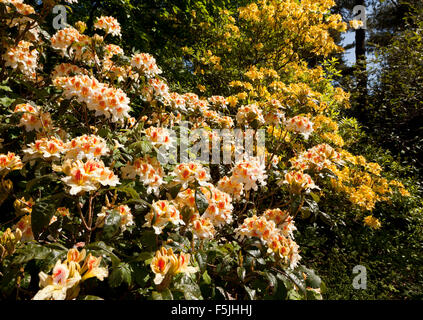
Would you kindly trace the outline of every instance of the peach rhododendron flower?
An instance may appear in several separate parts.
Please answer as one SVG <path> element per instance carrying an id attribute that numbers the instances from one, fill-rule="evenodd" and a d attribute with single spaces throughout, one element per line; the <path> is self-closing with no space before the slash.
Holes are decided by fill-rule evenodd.
<path id="1" fill-rule="evenodd" d="M 22 233 L 22 237 L 21 240 L 22 242 L 27 241 L 34 240 L 34 237 L 32 232 L 31 221 L 31 216 L 29 213 L 28 215 L 24 215 L 13 228 L 15 230 L 19 229 Z"/>
<path id="2" fill-rule="evenodd" d="M 201 217 L 200 217 L 198 213 L 192 216 L 190 220 L 190 226 L 195 238 L 202 239 L 213 239 L 216 232 L 216 231 L 213 224 L 209 218 Z"/>
<path id="3" fill-rule="evenodd" d="M 200 189 L 203 194 L 208 202 L 208 206 L 202 216 L 204 218 L 208 218 L 214 225 L 218 227 L 231 223 L 233 218 L 232 215 L 233 208 L 232 201 L 230 195 L 218 189 L 213 185 L 209 183 L 205 183 Z"/>
<path id="4" fill-rule="evenodd" d="M 75 65 L 67 63 L 62 63 L 60 64 L 55 66 L 51 76 L 52 80 L 53 80 L 59 77 L 64 77 L 76 75 L 88 74 L 88 71 Z"/>
<path id="5" fill-rule="evenodd" d="M 278 208 L 276 209 L 267 209 L 263 214 L 263 215 L 267 220 L 271 220 L 275 222 L 276 225 L 280 230 L 283 236 L 293 239 L 293 232 L 297 229 L 294 224 L 293 218 L 290 216 L 288 211 L 283 211 Z"/>
<path id="6" fill-rule="evenodd" d="M 184 189 L 192 182 L 197 181 L 201 186 L 205 183 L 210 180 L 210 175 L 208 171 L 200 164 L 195 162 L 191 162 L 187 163 L 182 163 L 176 166 L 172 173 L 170 175 L 174 177 L 173 182 L 175 184 L 181 184 Z"/>
<path id="7" fill-rule="evenodd" d="M 221 178 L 218 183 L 218 188 L 222 191 L 230 195 L 231 195 L 232 198 L 237 200 L 240 199 L 244 192 L 243 193 L 244 188 L 243 184 L 236 181 L 235 180 L 232 175 L 231 177 L 226 176 L 222 178 Z"/>
<path id="8" fill-rule="evenodd" d="M 132 66 L 137 70 L 145 75 L 150 78 L 156 77 L 158 75 L 162 73 L 162 72 L 158 67 L 155 59 L 152 55 L 145 53 L 140 53 L 132 56 L 131 62 L 131 66 Z"/>
<path id="9" fill-rule="evenodd" d="M 152 270 L 155 274 L 154 283 L 157 285 L 161 284 L 166 277 L 171 277 L 176 274 L 181 273 L 194 273 L 198 271 L 198 268 L 189 266 L 190 259 L 190 255 L 182 252 L 177 255 L 174 254 L 171 248 L 167 249 L 163 247 L 157 251 L 151 262 L 150 266 Z"/>
<path id="10" fill-rule="evenodd" d="M 19 156 L 15 155 L 14 153 L 8 152 L 8 154 L 0 154 L 0 175 L 2 175 L 15 170 L 19 170 L 23 168 L 23 164 Z"/>
<path id="11" fill-rule="evenodd" d="M 257 191 L 258 187 L 258 183 L 263 186 L 267 184 L 265 180 L 267 177 L 266 172 L 265 165 L 264 161 L 257 157 L 251 157 L 250 159 L 244 160 L 239 161 L 235 166 L 232 171 L 232 181 L 244 184 L 244 189 L 247 191 L 251 189 Z"/>
<path id="12" fill-rule="evenodd" d="M 144 225 L 144 227 L 153 227 L 156 234 L 162 233 L 163 228 L 165 228 L 168 223 L 172 223 L 174 225 L 183 225 L 185 224 L 179 211 L 173 203 L 169 201 L 165 200 L 160 200 L 152 203 L 153 208 L 146 216 L 145 218 L 147 222 Z"/>
<path id="13" fill-rule="evenodd" d="M 164 146 L 162 147 L 168 148 L 174 143 L 175 139 L 171 134 L 170 130 L 166 129 L 167 128 L 155 127 L 150 127 L 145 130 L 145 133 L 147 137 L 153 146 L 159 147 Z"/>
<path id="14" fill-rule="evenodd" d="M 293 269 L 301 258 L 298 251 L 298 245 L 290 237 L 286 237 L 281 229 L 279 229 L 273 220 L 269 220 L 264 216 L 257 217 L 255 214 L 253 217 L 245 219 L 243 223 L 235 230 L 236 236 L 241 240 L 247 237 L 258 237 L 268 248 L 268 253 L 272 254 L 274 253 L 286 264 Z"/>
<path id="15" fill-rule="evenodd" d="M 314 130 L 313 128 L 313 124 L 308 118 L 301 116 L 296 116 L 294 117 L 289 119 L 285 121 L 286 128 L 287 130 L 302 134 L 306 140 L 309 136 Z"/>
<path id="16" fill-rule="evenodd" d="M 133 216 L 131 212 L 131 209 L 126 205 L 118 205 L 118 206 L 110 208 L 103 206 L 100 213 L 97 214 L 97 218 L 96 225 L 101 228 L 104 226 L 105 219 L 108 215 L 108 211 L 114 211 L 119 213 L 121 218 L 120 223 L 120 224 L 122 231 L 126 230 L 128 226 L 130 226 L 134 225 Z"/>
<path id="17" fill-rule="evenodd" d="M 96 60 L 96 54 L 87 48 L 90 45 L 91 41 L 90 37 L 79 33 L 79 31 L 72 27 L 68 27 L 57 31 L 51 38 L 51 44 L 52 48 L 59 50 L 62 56 L 68 56 L 73 58 L 77 60 L 83 60 L 87 62 L 92 62 Z"/>
<path id="18" fill-rule="evenodd" d="M 61 260 L 58 260 L 52 271 L 52 275 L 48 275 L 43 272 L 39 272 L 40 282 L 39 284 L 42 289 L 33 297 L 33 300 L 66 300 L 67 291 L 78 283 L 81 279 L 80 274 L 75 270 L 70 270 L 66 263 L 61 264 Z"/>
<path id="19" fill-rule="evenodd" d="M 107 118 L 111 118 L 113 122 L 121 121 L 126 118 L 130 118 L 128 113 L 130 109 L 129 105 L 130 101 L 126 94 L 122 90 L 111 87 L 105 83 L 101 83 L 93 77 L 82 75 L 76 75 L 78 76 L 66 77 L 58 77 L 53 82 L 56 86 L 64 90 L 63 94 L 66 99 L 70 99 L 75 97 L 78 102 L 86 104 L 89 110 L 95 111 L 95 116 L 103 115 Z"/>
<path id="20" fill-rule="evenodd" d="M 42 129 L 42 128 L 46 128 L 50 127 L 52 122 L 49 113 L 41 112 L 39 108 L 26 103 L 24 104 L 19 104 L 15 106 L 14 112 L 23 112 L 20 122 L 19 126 L 24 126 L 26 131 L 31 131 L 35 130 L 38 131 Z"/>
<path id="21" fill-rule="evenodd" d="M 56 263 L 50 276 L 40 271 L 39 276 L 40 280 L 39 285 L 41 289 L 33 298 L 33 300 L 56 300 L 75 299 L 79 292 L 79 284 L 84 281 L 90 278 L 95 277 L 101 281 L 108 276 L 108 269 L 100 266 L 101 258 L 94 257 L 90 252 L 87 257 L 85 249 L 79 251 L 75 248 L 68 250 L 66 260 L 62 263 L 60 259 Z M 83 263 L 81 268 L 82 261 Z"/>
<path id="22" fill-rule="evenodd" d="M 102 138 L 98 136 L 94 135 L 84 135 L 75 138 L 66 144 L 66 153 L 65 158 L 82 160 L 85 159 L 91 159 L 95 158 L 98 159 L 102 156 L 107 155 L 110 151 L 106 144 L 106 141 Z"/>
<path id="23" fill-rule="evenodd" d="M 84 162 L 80 160 L 73 161 L 71 160 L 66 160 L 62 166 L 57 166 L 53 165 L 53 170 L 64 173 L 67 176 L 61 179 L 64 183 L 70 187 L 69 194 L 75 195 L 81 192 L 88 192 L 97 190 L 100 185 L 105 186 L 115 186 L 120 183 L 118 177 L 110 169 L 106 167 L 102 161 L 90 160 Z"/>
<path id="24" fill-rule="evenodd" d="M 133 164 L 129 163 L 121 169 L 122 173 L 122 177 L 125 179 L 134 179 L 139 175 L 139 181 L 143 182 L 143 184 L 147 186 L 147 194 L 153 193 L 158 196 L 160 189 L 159 188 L 163 183 L 164 171 L 157 159 L 147 156 L 140 159 L 136 159 Z"/>
<path id="25" fill-rule="evenodd" d="M 332 163 L 338 164 L 342 164 L 343 162 L 339 153 L 335 151 L 332 147 L 327 144 L 319 144 L 302 153 L 296 158 L 291 160 L 291 162 L 294 168 L 300 170 L 312 169 L 321 170 L 324 168 L 328 168 Z"/>
<path id="26" fill-rule="evenodd" d="M 94 28 L 103 30 L 107 33 L 105 34 L 110 34 L 114 36 L 121 36 L 121 27 L 117 20 L 113 17 L 109 16 L 100 16 L 102 17 L 98 18 L 94 25 Z"/>
<path id="27" fill-rule="evenodd" d="M 43 138 L 35 141 L 34 143 L 28 144 L 29 148 L 22 150 L 25 154 L 23 161 L 27 161 L 38 158 L 42 158 L 46 160 L 56 160 L 60 159 L 62 153 L 64 153 L 66 149 L 65 143 L 61 140 L 57 138 L 53 137 L 49 139 L 47 138 Z"/>
<path id="28" fill-rule="evenodd" d="M 105 280 L 103 279 L 107 277 L 108 277 L 108 272 L 107 268 L 103 267 L 100 267 L 101 259 L 103 258 L 99 257 L 92 256 L 91 252 L 86 258 L 83 265 L 81 268 L 82 281 L 90 278 L 95 277 L 101 281 Z"/>
<path id="29" fill-rule="evenodd" d="M 306 174 L 301 171 L 291 171 L 285 174 L 285 178 L 282 182 L 282 183 L 290 185 L 291 189 L 293 193 L 300 193 L 305 190 L 310 189 L 319 189 L 314 183 L 314 182 L 311 177 L 307 174 Z"/>
<path id="30" fill-rule="evenodd" d="M 14 69 L 19 69 L 20 72 L 30 79 L 35 79 L 36 72 L 37 66 L 37 61 L 39 53 L 36 49 L 30 49 L 34 45 L 26 40 L 21 40 L 16 46 L 12 46 L 8 48 L 6 52 L 2 56 L 5 61 L 5 66 L 10 67 Z"/>
<path id="31" fill-rule="evenodd" d="M 31 198 L 28 199 L 30 200 L 26 200 L 25 197 L 21 197 L 20 199 L 18 198 L 15 200 L 13 205 L 15 210 L 16 210 L 16 213 L 18 216 L 26 214 L 30 214 L 32 213 L 32 209 L 35 203 L 33 199 Z"/>
<path id="32" fill-rule="evenodd" d="M 259 125 L 260 124 L 264 124 L 265 123 L 265 119 L 264 119 L 262 110 L 255 104 L 251 104 L 249 105 L 243 106 L 239 108 L 236 117 L 238 124 L 242 124 L 249 125 L 254 121 L 257 121 Z"/>

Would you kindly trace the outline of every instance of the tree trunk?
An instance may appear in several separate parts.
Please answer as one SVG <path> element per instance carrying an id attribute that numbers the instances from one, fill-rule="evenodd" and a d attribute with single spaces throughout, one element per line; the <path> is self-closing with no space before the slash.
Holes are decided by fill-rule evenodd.
<path id="1" fill-rule="evenodd" d="M 367 87 L 368 81 L 367 69 L 366 52 L 366 36 L 365 29 L 357 29 L 355 36 L 355 53 L 356 57 L 357 87 L 357 93 L 358 93 L 356 109 L 356 117 L 362 122 L 366 122 L 366 108 L 368 100 L 368 91 Z M 360 5 L 365 6 L 365 0 L 356 0 L 354 5 Z"/>

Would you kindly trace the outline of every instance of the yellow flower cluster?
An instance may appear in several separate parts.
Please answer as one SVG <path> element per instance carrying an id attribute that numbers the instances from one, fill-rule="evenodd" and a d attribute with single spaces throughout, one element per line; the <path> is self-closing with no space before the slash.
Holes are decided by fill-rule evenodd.
<path id="1" fill-rule="evenodd" d="M 84 248 L 80 253 L 77 249 L 70 249 L 67 254 L 67 259 L 62 263 L 60 259 L 56 263 L 50 276 L 40 271 L 39 276 L 40 280 L 39 285 L 41 289 L 33 298 L 33 300 L 71 300 L 77 297 L 79 292 L 79 284 L 84 281 L 90 278 L 95 277 L 101 281 L 108 276 L 108 271 L 105 267 L 100 267 L 101 257 L 98 258 L 91 255 L 91 252 L 86 258 L 86 252 Z"/>
<path id="2" fill-rule="evenodd" d="M 171 248 L 167 249 L 163 247 L 157 251 L 150 265 L 152 270 L 155 274 L 154 283 L 161 286 L 166 287 L 173 276 L 179 273 L 185 273 L 189 274 L 198 272 L 198 268 L 189 266 L 190 260 L 190 255 L 182 252 L 177 255 L 174 254 Z"/>

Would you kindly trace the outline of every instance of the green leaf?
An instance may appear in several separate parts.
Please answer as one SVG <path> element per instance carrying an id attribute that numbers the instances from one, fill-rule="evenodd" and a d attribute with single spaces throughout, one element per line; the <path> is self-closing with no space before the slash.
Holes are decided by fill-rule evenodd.
<path id="1" fill-rule="evenodd" d="M 195 257 L 201 272 L 204 272 L 206 270 L 207 264 L 207 254 L 205 252 L 199 251 L 195 254 Z"/>
<path id="2" fill-rule="evenodd" d="M 246 273 L 246 271 L 244 267 L 237 267 L 237 274 L 240 280 L 243 281 L 244 281 Z"/>
<path id="3" fill-rule="evenodd" d="M 56 202 L 57 204 L 57 197 L 51 196 L 42 199 L 36 202 L 32 209 L 31 218 L 31 225 L 33 234 L 35 239 L 38 239 L 39 235 L 43 232 L 50 223 L 51 219 L 55 212 L 57 207 Z"/>
<path id="4" fill-rule="evenodd" d="M 309 287 L 316 289 L 320 288 L 322 282 L 319 276 L 315 274 L 315 271 L 311 269 L 305 268 L 307 267 L 302 267 L 303 272 L 305 273 L 307 277 L 305 283 L 306 281 L 306 286 Z"/>
<path id="5" fill-rule="evenodd" d="M 245 285 L 244 287 L 247 293 L 250 300 L 255 300 L 256 294 L 256 290 L 252 289 Z"/>
<path id="6" fill-rule="evenodd" d="M 205 196 L 201 191 L 197 189 L 195 193 L 195 199 L 197 208 L 200 215 L 202 215 L 207 209 L 209 205 L 209 204 L 206 197 Z"/>
<path id="7" fill-rule="evenodd" d="M 169 189 L 169 192 L 173 199 L 177 196 L 182 187 L 182 185 L 180 184 L 178 184 Z"/>
<path id="8" fill-rule="evenodd" d="M 315 193 L 314 192 L 310 192 L 310 194 L 315 202 L 318 203 L 320 201 L 320 197 Z"/>
<path id="9" fill-rule="evenodd" d="M 0 104 L 7 108 L 8 107 L 16 100 L 14 99 L 13 99 L 6 97 L 1 97 L 0 100 Z"/>
<path id="10" fill-rule="evenodd" d="M 78 300 L 105 300 L 102 298 L 97 296 L 89 295 L 85 295 L 87 296 L 83 296 Z"/>
<path id="11" fill-rule="evenodd" d="M 211 278 L 207 272 L 208 271 L 205 271 L 202 276 L 203 279 L 206 284 L 209 285 L 212 283 L 212 279 Z"/>
<path id="12" fill-rule="evenodd" d="M 41 260 L 46 259 L 49 254 L 51 253 L 51 249 L 36 243 L 28 243 L 23 247 L 21 248 L 16 251 L 14 256 L 15 256 L 12 262 L 12 264 L 19 265 L 21 265 L 30 261 L 34 259 Z"/>
<path id="13" fill-rule="evenodd" d="M 7 86 L 1 85 L 0 86 L 0 90 L 9 92 L 13 92 L 11 88 Z"/>
<path id="14" fill-rule="evenodd" d="M 115 211 L 110 211 L 108 215 L 106 216 L 104 224 L 103 233 L 103 238 L 109 240 L 107 239 L 111 239 L 114 237 L 119 234 L 121 221 L 121 214 Z"/>
<path id="15" fill-rule="evenodd" d="M 141 253 L 137 255 L 135 260 L 133 261 L 144 261 L 152 258 L 153 256 L 154 258 L 154 252 L 141 252 Z"/>
<path id="16" fill-rule="evenodd" d="M 152 293 L 152 299 L 155 300 L 173 300 L 173 296 L 171 291 L 167 288 L 160 292 L 154 291 Z"/>
<path id="17" fill-rule="evenodd" d="M 114 267 L 108 279 L 108 281 L 109 285 L 113 288 L 120 286 L 122 283 L 126 283 L 131 286 L 132 280 L 131 273 L 132 271 L 130 265 L 126 263 L 120 263 L 118 266 Z"/>

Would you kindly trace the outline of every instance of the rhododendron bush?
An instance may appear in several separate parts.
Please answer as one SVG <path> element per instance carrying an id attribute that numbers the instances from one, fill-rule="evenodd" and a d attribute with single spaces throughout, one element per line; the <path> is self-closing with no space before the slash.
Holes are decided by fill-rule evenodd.
<path id="1" fill-rule="evenodd" d="M 339 16 L 329 14 L 334 1 L 258 1 L 232 13 L 222 12 L 221 28 L 210 29 L 210 49 L 186 48 L 198 75 L 198 92 L 177 90 L 157 64 L 154 53 L 127 52 L 117 45 L 125 32 L 113 16 L 96 17 L 92 32 L 86 31 L 82 21 L 49 35 L 46 18 L 56 2 L 44 0 L 40 12 L 19 0 L 0 0 L 1 45 L 0 100 L 0 296 L 5 298 L 42 299 L 321 299 L 325 287 L 315 271 L 309 268 L 296 241 L 296 224 L 318 221 L 332 225 L 342 223 L 342 219 L 357 219 L 369 230 L 383 228 L 383 222 L 371 215 L 376 203 L 390 200 L 394 194 L 409 195 L 400 182 L 386 179 L 379 164 L 348 151 L 348 137 L 342 137 L 337 118 L 339 108 L 348 108 L 348 94 L 331 84 L 330 66 L 310 68 L 304 60 L 305 55 L 325 56 L 339 49 L 330 37 L 330 31 L 343 31 L 346 27 Z M 211 140 L 206 148 L 220 155 L 234 152 L 235 147 L 212 129 L 225 129 L 229 136 L 239 129 L 257 138 L 261 132 L 265 144 L 255 146 L 252 153 L 220 163 L 205 161 L 192 154 L 182 162 L 177 155 L 183 141 L 181 132 L 199 132 Z M 244 56 L 251 63 L 228 76 L 224 52 L 236 44 L 257 53 L 256 59 Z M 208 72 L 222 72 L 224 91 L 208 95 L 205 89 Z M 334 197 L 336 202 L 351 207 L 350 215 L 340 217 L 330 204 Z M 262 43 L 270 29 L 277 30 L 284 43 Z M 199 141 L 193 137 L 188 147 Z M 260 37 L 251 36 L 260 29 Z"/>

